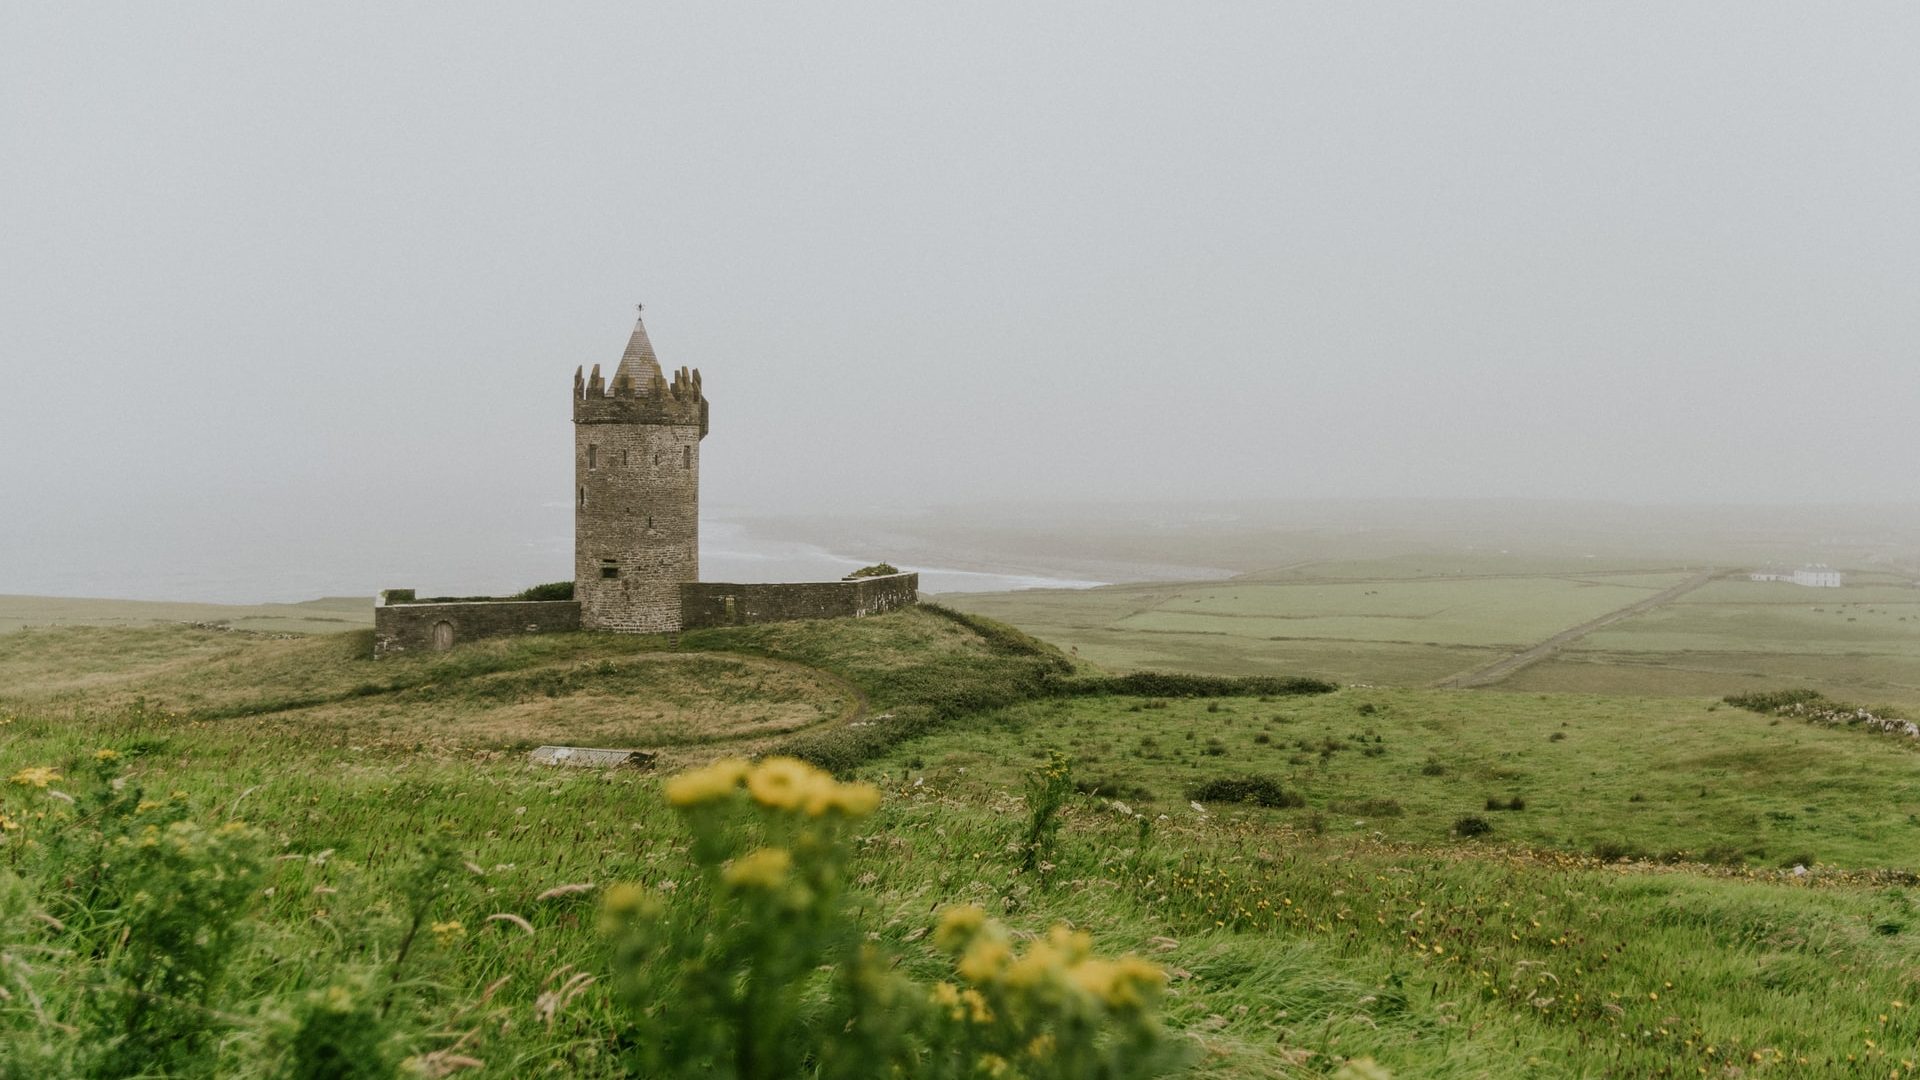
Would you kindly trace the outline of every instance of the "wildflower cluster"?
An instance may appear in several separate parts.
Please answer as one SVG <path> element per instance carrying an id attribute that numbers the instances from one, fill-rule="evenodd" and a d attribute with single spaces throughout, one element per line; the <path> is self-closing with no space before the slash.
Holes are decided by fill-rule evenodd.
<path id="1" fill-rule="evenodd" d="M 1021 867 L 1024 872 L 1036 872 L 1044 877 L 1051 869 L 1060 822 L 1060 812 L 1074 791 L 1070 762 L 1066 756 L 1051 749 L 1044 764 L 1029 774 L 1026 781 L 1026 795 L 1029 811 L 1029 821 L 1023 842 Z"/>
<path id="2" fill-rule="evenodd" d="M 794 759 L 773 758 L 756 764 L 732 758 L 671 778 L 663 793 L 693 834 L 690 850 L 700 876 L 696 882 L 615 885 L 603 895 L 602 926 L 614 941 L 614 988 L 632 1023 L 628 1067 L 643 1075 L 667 1077 L 871 1077 L 1148 1077 L 1172 1070 L 1181 1056 L 1151 1015 L 1164 978 L 1158 968 L 1134 957 L 1108 961 L 1093 955 L 1089 937 L 1063 928 L 1022 950 L 977 907 L 949 911 L 933 937 L 953 977 L 929 986 L 902 973 L 902 959 L 876 946 L 846 895 L 850 831 L 879 807 L 880 793 L 868 784 L 845 783 Z"/>
<path id="3" fill-rule="evenodd" d="M 1165 1038 L 1151 1013 L 1167 979 L 1161 967 L 1131 954 L 1110 960 L 1093 955 L 1091 935 L 1062 926 L 1017 950 L 1009 932 L 975 905 L 947 909 L 933 936 L 935 947 L 950 955 L 958 982 L 939 982 L 932 988 L 931 999 L 947 1022 L 944 1033 L 951 1046 L 980 1061 L 989 1075 L 1082 1077 L 1150 1076 L 1173 1068 L 1181 1057 L 1178 1047 Z"/>
<path id="4" fill-rule="evenodd" d="M 61 775 L 55 768 L 48 766 L 35 766 L 21 769 L 10 776 L 9 783 L 16 785 L 41 789 L 46 789 L 49 785 L 62 779 Z"/>
<path id="5" fill-rule="evenodd" d="M 728 758 L 669 780 L 665 789 L 667 801 L 676 808 L 687 809 L 725 804 L 735 800 L 743 790 L 760 807 L 778 811 L 796 812 L 815 819 L 829 814 L 856 819 L 872 813 L 881 799 L 877 789 L 868 784 L 845 784 L 834 781 L 832 777 L 796 759 L 776 757 L 754 765 L 740 758 Z"/>

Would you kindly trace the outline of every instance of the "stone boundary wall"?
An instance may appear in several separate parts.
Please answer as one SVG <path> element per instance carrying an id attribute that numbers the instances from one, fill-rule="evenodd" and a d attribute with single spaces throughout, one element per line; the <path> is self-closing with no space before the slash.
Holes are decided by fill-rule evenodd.
<path id="1" fill-rule="evenodd" d="M 918 574 L 912 572 L 848 581 L 791 583 L 685 583 L 681 585 L 682 629 L 690 629 L 796 620 L 868 616 L 917 603 Z"/>
<path id="2" fill-rule="evenodd" d="M 677 588 L 682 617 L 678 630 L 810 619 L 857 617 L 876 614 L 918 603 L 918 573 L 846 581 L 789 583 L 681 583 Z M 582 629 L 581 602 L 488 600 L 435 603 L 391 603 L 384 599 L 375 608 L 374 656 L 439 651 L 476 639 L 528 633 L 572 632 Z"/>
<path id="3" fill-rule="evenodd" d="M 581 629 L 581 609 L 578 601 L 510 601 L 502 600 L 443 603 L 382 603 L 375 606 L 374 656 L 381 657 L 402 653 L 440 651 L 455 645 L 482 638 L 519 634 L 575 631 Z"/>

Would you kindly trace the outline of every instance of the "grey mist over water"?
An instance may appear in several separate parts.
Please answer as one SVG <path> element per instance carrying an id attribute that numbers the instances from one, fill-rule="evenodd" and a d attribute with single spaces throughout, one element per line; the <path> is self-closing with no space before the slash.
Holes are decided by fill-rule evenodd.
<path id="1" fill-rule="evenodd" d="M 507 595 L 537 583 L 568 578 L 572 564 L 571 511 L 565 503 L 491 522 L 425 522 L 411 518 L 393 525 L 380 549 L 361 553 L 291 528 L 231 537 L 214 528 L 190 528 L 169 534 L 158 529 L 143 530 L 136 555 L 128 558 L 125 535 L 100 535 L 91 547 L 46 549 L 33 559 L 10 563 L 0 583 L 0 593 L 233 603 L 292 602 L 324 596 L 373 595 L 380 587 L 414 587 L 424 595 Z M 836 579 L 887 554 L 864 557 L 777 535 L 772 526 L 708 517 L 702 520 L 702 572 L 707 580 L 754 582 Z M 1061 574 L 1004 572 L 923 564 L 893 556 L 904 569 L 920 571 L 923 591 L 934 593 L 1089 587 L 1106 582 Z M 1128 581 L 1150 575 L 1147 568 L 1124 574 Z"/>
<path id="2" fill-rule="evenodd" d="M 1920 414 L 1920 64 L 1920 10 L 1909 4 L 1756 5 L 1727 0 L 1691 4 L 703 5 L 8 5 L 0 13 L 0 591 L 268 600 L 395 585 L 480 593 L 566 576 L 569 384 L 576 366 L 614 363 L 641 300 L 665 365 L 700 367 L 713 408 L 700 483 L 713 515 L 705 576 L 786 576 L 893 553 L 880 530 L 817 551 L 728 541 L 722 524 L 993 503 L 1467 499 L 1583 500 L 1665 506 L 1918 503 L 1912 419 Z M 965 572 L 1112 581 L 1127 573 L 961 559 L 935 564 Z M 1171 548 L 1127 552 L 1131 564 L 1218 565 Z"/>

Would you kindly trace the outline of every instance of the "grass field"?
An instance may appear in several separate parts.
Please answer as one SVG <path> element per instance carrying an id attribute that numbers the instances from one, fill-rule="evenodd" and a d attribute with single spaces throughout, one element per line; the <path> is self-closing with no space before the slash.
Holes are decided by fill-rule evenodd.
<path id="1" fill-rule="evenodd" d="M 1062 920 L 1091 931 L 1100 950 L 1148 954 L 1173 973 L 1166 1018 L 1196 1048 L 1198 1077 L 1322 1076 L 1364 1055 L 1405 1077 L 1907 1076 L 1920 1035 L 1920 891 L 1908 873 L 1920 859 L 1920 755 L 1902 740 L 1800 725 L 1697 701 L 1355 687 L 1322 696 L 1151 697 L 1049 693 L 1071 665 L 1016 637 L 913 609 L 857 622 L 802 623 L 685 635 L 677 652 L 660 639 L 571 634 L 476 643 L 439 656 L 372 662 L 364 634 L 288 639 L 179 628 L 61 629 L 0 636 L 0 778 L 43 765 L 80 778 L 99 748 L 117 749 L 133 787 L 182 801 L 208 826 L 240 816 L 266 834 L 276 861 L 249 917 L 254 935 L 215 1006 L 232 1031 L 218 1046 L 224 1076 L 272 1073 L 274 1017 L 319 988 L 366 983 L 394 966 L 422 837 L 445 835 L 466 865 L 435 891 L 430 919 L 462 930 L 421 936 L 391 1016 L 416 1056 L 457 1048 L 462 1076 L 619 1076 L 619 1012 L 604 988 L 612 960 L 592 913 L 606 883 L 629 880 L 667 897 L 689 880 L 685 839 L 648 773 L 536 768 L 518 752 L 532 742 L 633 740 L 686 761 L 738 750 L 836 743 L 886 795 L 850 870 L 873 938 L 921 974 L 938 968 L 922 937 L 939 905 L 975 901 L 1027 934 Z M 1021 872 L 1017 843 L 1028 807 L 1019 786 L 1049 747 L 1066 751 L 1087 793 L 1067 804 L 1059 850 L 1041 875 Z M 12 817 L 0 867 L 31 874 L 37 836 L 61 805 L 18 783 L 0 786 L 0 813 Z M 1306 805 L 1277 809 L 1188 800 L 1203 781 L 1265 773 Z M 0 1002 L 0 1057 L 49 1031 L 18 992 Z M 18 889 L 0 912 L 0 952 L 59 947 L 45 923 L 16 920 Z M 559 1007 L 549 993 L 576 972 L 598 979 Z M 1464 815 L 1490 822 L 1486 836 L 1454 835 Z M 1633 852 L 1704 862 L 1611 862 Z M 1798 877 L 1778 864 L 1810 856 L 1815 872 Z M 33 985 L 61 1002 L 61 981 L 51 974 Z"/>
<path id="2" fill-rule="evenodd" d="M 0 595 L 0 633 L 31 627 L 86 626 L 148 626 L 187 623 L 214 624 L 263 633 L 324 633 L 370 627 L 373 620 L 373 602 L 370 598 L 336 597 L 289 604 L 241 605 L 6 595 Z"/>
<path id="3" fill-rule="evenodd" d="M 954 596 L 954 605 L 1017 625 L 1103 666 L 1219 673 L 1301 672 L 1348 682 L 1420 687 L 1480 667 L 1685 580 L 1694 570 L 1649 561 L 1503 556 L 1470 553 L 1304 563 L 1221 582 L 1172 583 Z M 1920 592 L 1907 577 L 1857 572 L 1842 589 L 1815 589 L 1729 577 L 1597 631 L 1499 682 L 1499 689 L 1582 693 L 1704 696 L 1808 685 L 1841 699 L 1920 706 Z"/>
<path id="4" fill-rule="evenodd" d="M 1862 575 L 1843 588 L 1822 590 L 1740 580 L 1719 581 L 1659 609 L 1596 632 L 1538 669 L 1525 671 L 1506 685 L 1516 688 L 1576 688 L 1605 693 L 1662 687 L 1680 693 L 1749 691 L 1790 684 L 1816 687 L 1841 698 L 1920 704 L 1920 590 L 1899 579 Z"/>
<path id="5" fill-rule="evenodd" d="M 1817 861 L 1855 868 L 1920 867 L 1920 753 L 1884 738 L 1833 739 L 1830 732 L 1699 700 L 1370 689 L 1279 702 L 1152 700 L 1117 705 L 1110 700 L 1034 702 L 1003 711 L 989 725 L 934 734 L 891 754 L 888 760 L 960 790 L 1005 791 L 1048 747 L 1065 747 L 1090 789 L 1147 811 L 1186 815 L 1195 790 L 1208 780 L 1264 776 L 1305 800 L 1300 807 L 1277 811 L 1222 804 L 1209 811 L 1317 834 L 1411 844 L 1444 844 L 1461 816 L 1484 816 L 1496 842 L 1559 850 L 1765 867 Z"/>

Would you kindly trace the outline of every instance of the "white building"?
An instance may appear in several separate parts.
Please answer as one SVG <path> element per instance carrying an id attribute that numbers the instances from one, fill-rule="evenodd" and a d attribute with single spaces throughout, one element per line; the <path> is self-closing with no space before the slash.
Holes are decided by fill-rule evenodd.
<path id="1" fill-rule="evenodd" d="M 1810 565 L 1790 572 L 1759 571 L 1749 572 L 1749 580 L 1756 582 L 1785 582 L 1807 587 L 1841 587 L 1843 583 L 1841 572 L 1824 565 Z"/>

